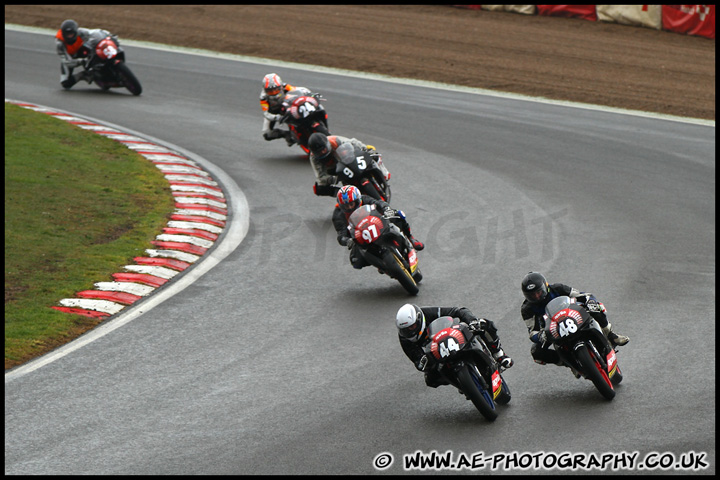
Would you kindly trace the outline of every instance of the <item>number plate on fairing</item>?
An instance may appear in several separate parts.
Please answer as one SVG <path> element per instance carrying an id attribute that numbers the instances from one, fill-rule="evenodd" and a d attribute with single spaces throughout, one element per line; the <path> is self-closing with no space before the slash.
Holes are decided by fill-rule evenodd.
<path id="1" fill-rule="evenodd" d="M 551 318 L 551 322 L 549 328 L 551 334 L 553 338 L 557 339 L 574 334 L 583 323 L 583 319 L 581 314 L 575 310 L 571 309 L 563 309 L 558 312 Z"/>
<path id="2" fill-rule="evenodd" d="M 433 338 L 431 342 L 431 352 L 436 359 L 441 360 L 452 355 L 454 352 L 458 352 L 466 342 L 463 334 L 458 328 L 446 328 L 437 333 Z"/>
<path id="3" fill-rule="evenodd" d="M 307 118 L 318 110 L 319 106 L 317 101 L 315 98 L 308 96 L 302 96 L 295 99 L 292 103 L 290 109 L 290 113 L 294 118 L 299 119 Z"/>
<path id="4" fill-rule="evenodd" d="M 381 219 L 373 215 L 369 215 L 361 220 L 354 231 L 355 240 L 360 244 L 368 244 L 377 240 L 381 233 L 383 228 L 383 224 Z"/>

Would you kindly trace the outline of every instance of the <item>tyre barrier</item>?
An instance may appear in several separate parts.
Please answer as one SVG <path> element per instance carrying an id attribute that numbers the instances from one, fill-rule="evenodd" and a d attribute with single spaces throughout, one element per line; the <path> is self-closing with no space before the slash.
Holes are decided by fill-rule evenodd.
<path id="1" fill-rule="evenodd" d="M 527 15 L 553 16 L 579 18 L 591 21 L 597 21 L 634 26 L 638 26 L 682 34 L 706 37 L 711 39 L 715 39 L 715 5 L 451 5 L 455 7 L 477 10 L 500 11 L 519 13 Z"/>

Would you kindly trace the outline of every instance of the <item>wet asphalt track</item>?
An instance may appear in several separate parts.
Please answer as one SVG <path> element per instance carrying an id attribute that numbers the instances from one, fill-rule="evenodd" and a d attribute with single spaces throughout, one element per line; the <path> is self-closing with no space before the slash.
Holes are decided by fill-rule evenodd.
<path id="1" fill-rule="evenodd" d="M 71 111 L 136 130 L 194 152 L 227 174 L 249 200 L 250 230 L 240 246 L 186 289 L 131 322 L 53 362 L 5 383 L 5 474 L 370 474 L 377 454 L 389 452 L 395 460 L 383 473 L 403 473 L 403 455 L 419 451 L 491 456 L 505 452 L 594 454 L 638 452 L 638 463 L 652 453 L 706 453 L 707 473 L 715 473 L 715 130 L 712 126 L 457 92 L 257 64 L 127 46 L 127 60 L 145 88 L 142 97 L 80 85 L 67 93 L 58 86 L 58 62 L 49 37 L 5 30 L 5 96 Z M 330 227 L 331 199 L 312 196 L 312 171 L 298 149 L 260 139 L 259 80 L 270 71 L 324 94 L 333 133 L 357 137 L 378 147 L 392 175 L 393 205 L 406 211 L 415 233 L 428 247 L 419 256 L 425 279 L 415 303 L 463 305 L 497 322 L 505 349 L 517 362 L 505 375 L 514 397 L 495 423 L 488 423 L 453 388 L 428 389 L 400 350 L 393 322 L 395 311 L 409 298 L 398 284 L 370 269 L 353 272 Z M 531 269 L 600 296 L 618 330 L 633 339 L 617 356 L 626 378 L 612 403 L 604 401 L 588 381 L 575 380 L 566 369 L 533 364 L 519 310 L 521 277 Z M 549 471 L 500 468 L 502 472 L 530 474 Z M 663 473 L 636 469 L 616 473 Z"/>

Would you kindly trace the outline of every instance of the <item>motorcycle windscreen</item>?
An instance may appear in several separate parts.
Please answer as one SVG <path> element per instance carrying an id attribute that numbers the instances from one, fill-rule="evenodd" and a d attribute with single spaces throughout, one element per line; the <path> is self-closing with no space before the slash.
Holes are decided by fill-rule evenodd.
<path id="1" fill-rule="evenodd" d="M 443 316 L 445 317 L 440 317 L 429 324 L 428 333 L 431 338 L 439 332 L 447 328 L 452 327 L 455 323 L 454 319 L 449 316 Z"/>
<path id="2" fill-rule="evenodd" d="M 552 300 L 546 305 L 545 310 L 546 314 L 551 318 L 557 313 L 562 310 L 566 309 L 572 302 L 569 296 L 558 296 Z"/>
<path id="3" fill-rule="evenodd" d="M 350 216 L 348 220 L 349 226 L 353 229 L 357 228 L 361 221 L 375 210 L 375 205 L 363 205 L 355 210 Z"/>
<path id="4" fill-rule="evenodd" d="M 335 153 L 339 166 L 340 164 L 347 165 L 351 165 L 355 160 L 355 151 L 354 146 L 350 143 L 343 143 L 338 146 L 335 151 Z"/>

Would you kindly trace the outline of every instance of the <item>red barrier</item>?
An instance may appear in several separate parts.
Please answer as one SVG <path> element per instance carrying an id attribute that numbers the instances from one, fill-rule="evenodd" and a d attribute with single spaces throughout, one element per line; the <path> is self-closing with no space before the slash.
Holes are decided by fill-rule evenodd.
<path id="1" fill-rule="evenodd" d="M 692 35 L 702 36 L 713 39 L 715 38 L 715 5 L 662 5 L 662 27 L 664 30 Z"/>
<path id="2" fill-rule="evenodd" d="M 575 17 L 593 21 L 597 21 L 596 6 L 594 5 L 536 5 L 538 15 L 549 16 Z"/>

